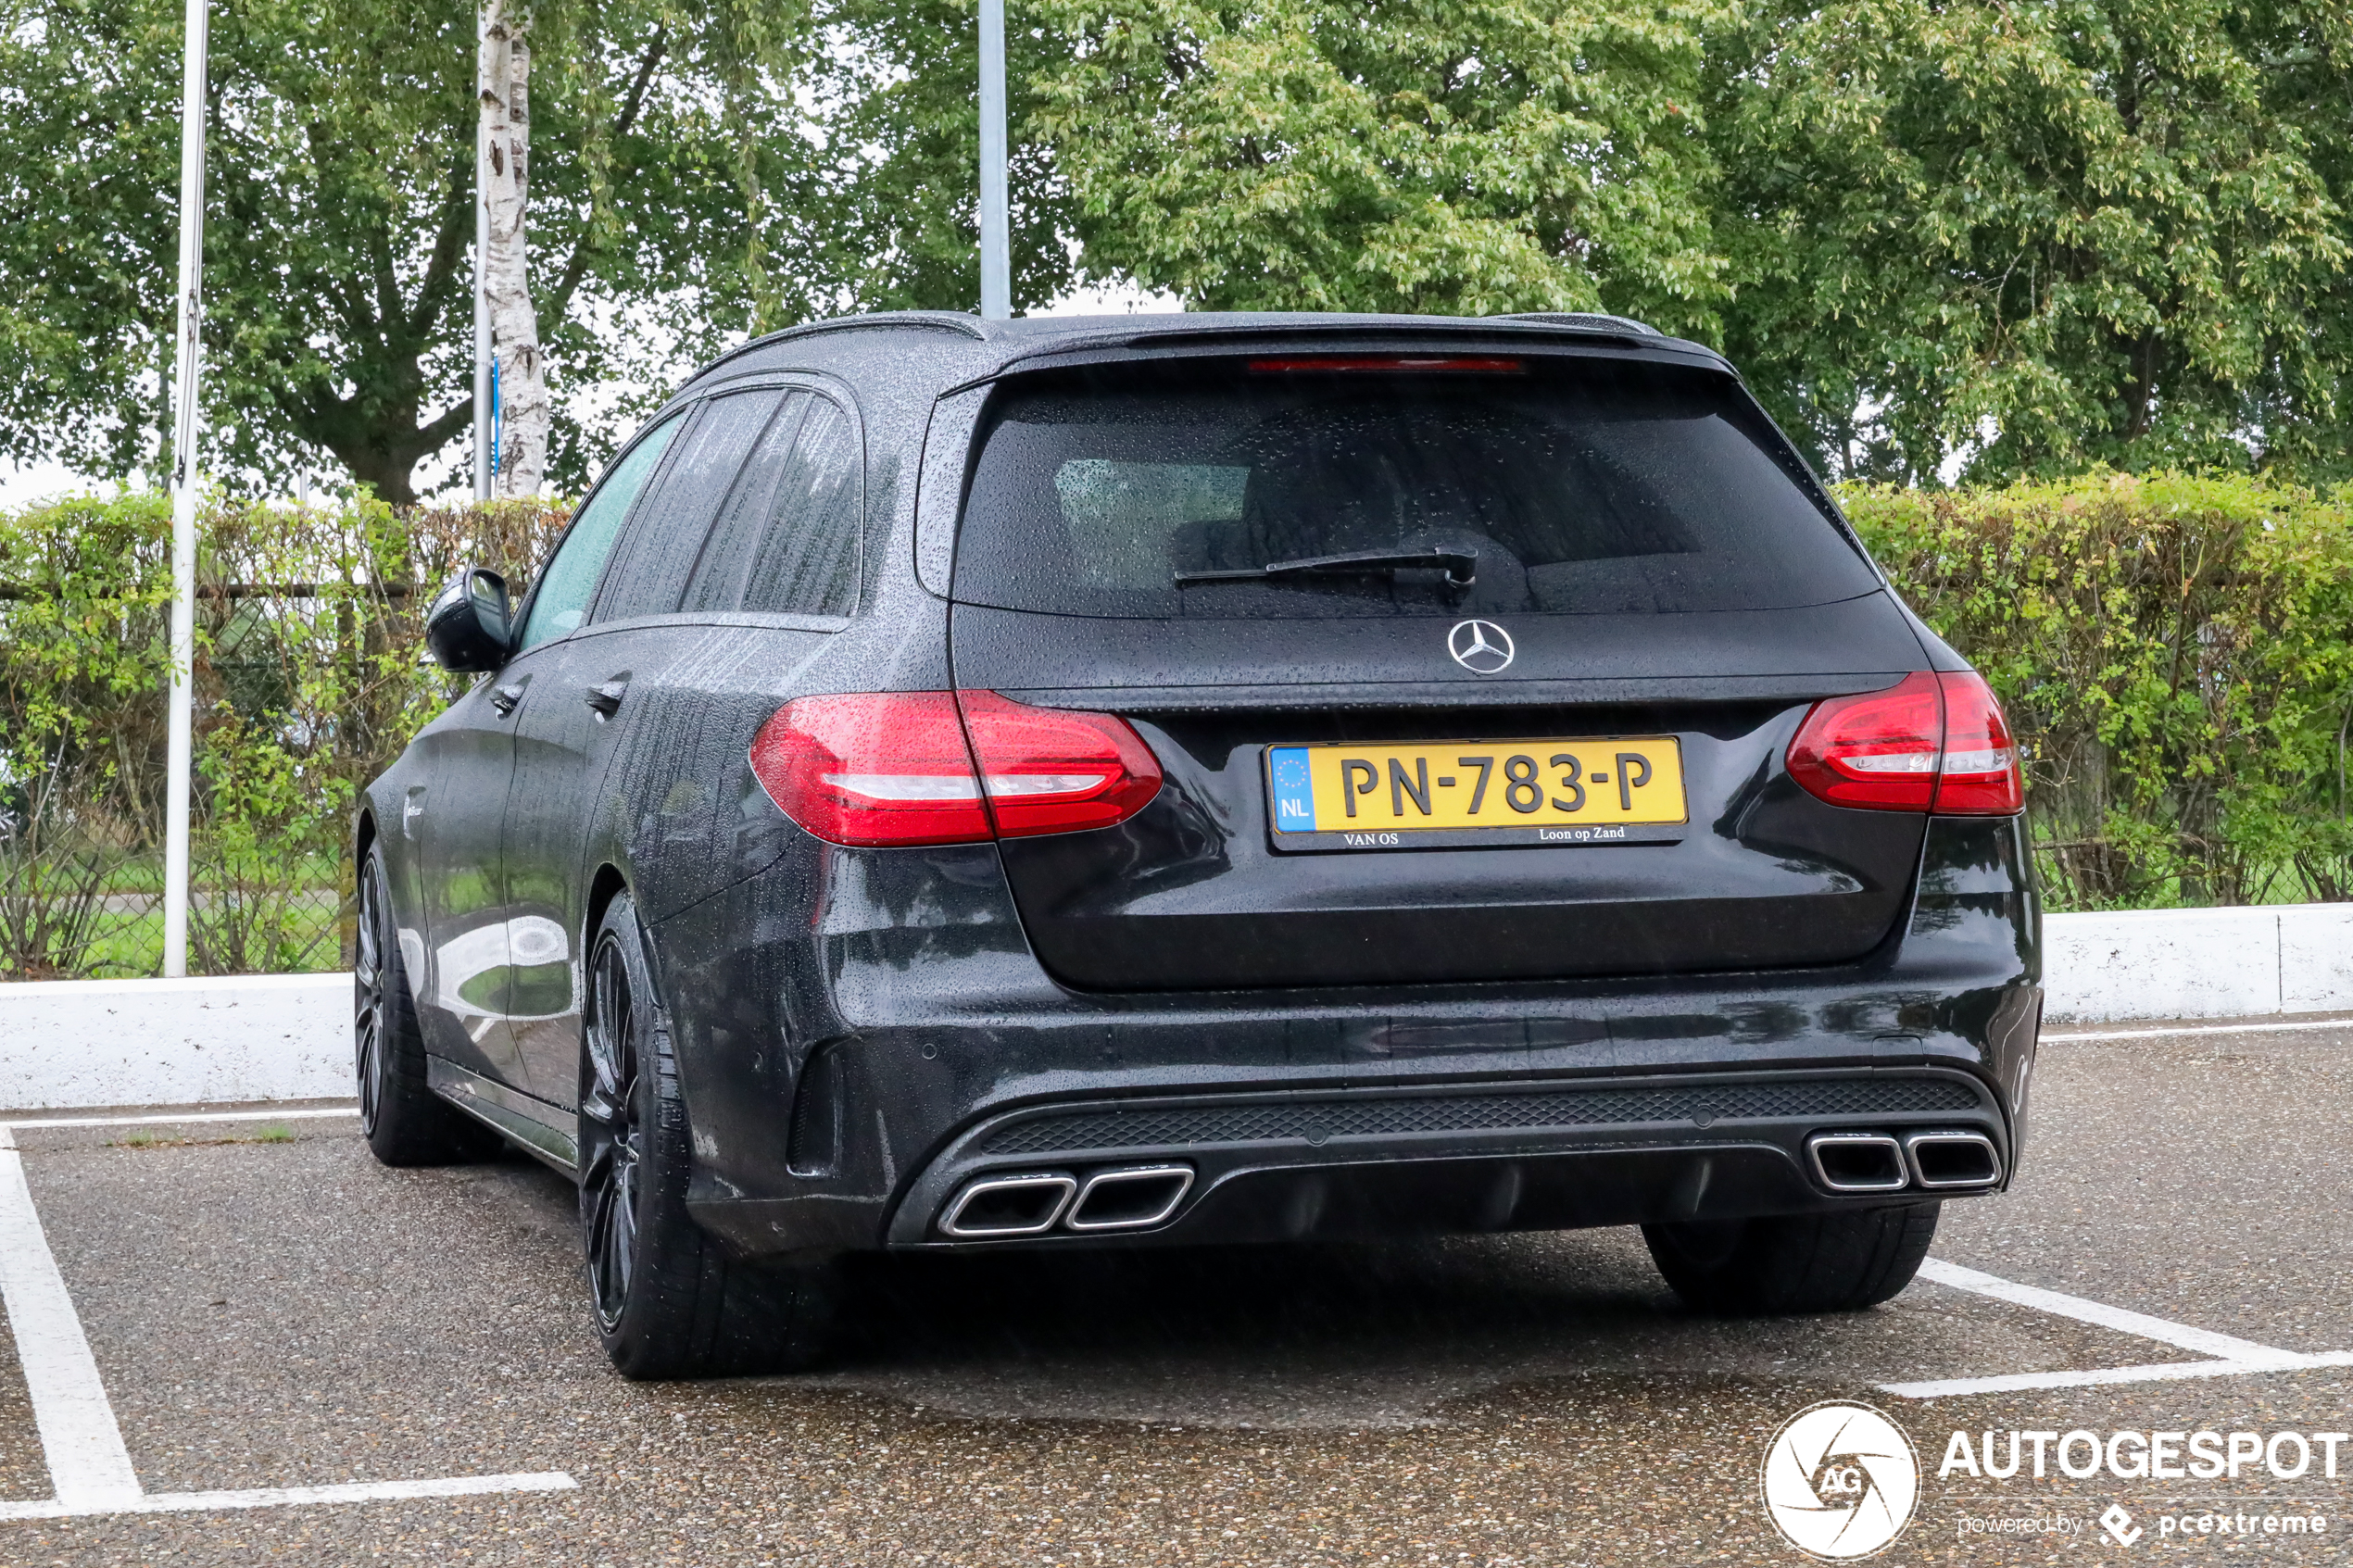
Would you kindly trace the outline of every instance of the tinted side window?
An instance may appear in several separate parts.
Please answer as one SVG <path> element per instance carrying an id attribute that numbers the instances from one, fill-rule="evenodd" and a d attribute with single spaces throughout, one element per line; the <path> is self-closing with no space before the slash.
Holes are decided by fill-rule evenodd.
<path id="1" fill-rule="evenodd" d="M 855 430 L 843 409 L 826 399 L 815 398 L 795 444 L 791 470 L 778 489 L 774 519 L 748 578 L 741 605 L 745 609 L 847 615 L 855 608 L 862 500 L 860 455 Z"/>
<path id="2" fill-rule="evenodd" d="M 770 523 L 778 487 L 787 470 L 795 439 L 813 396 L 808 392 L 788 392 L 780 409 L 761 435 L 750 459 L 738 477 L 706 543 L 685 597 L 685 609 L 731 611 L 741 608 L 742 588 L 751 558 L 758 551 Z"/>
<path id="3" fill-rule="evenodd" d="M 581 623 L 623 521 L 685 420 L 675 414 L 629 449 L 572 524 L 558 550 L 542 573 L 518 648 L 528 648 L 568 633 Z"/>
<path id="4" fill-rule="evenodd" d="M 678 608 L 680 595 L 718 510 L 760 433 L 775 411 L 781 394 L 769 390 L 719 396 L 709 400 L 653 492 L 635 513 L 596 607 L 594 619 L 601 622 L 633 616 L 669 613 Z"/>
<path id="5" fill-rule="evenodd" d="M 856 607 L 862 511 L 860 453 L 854 426 L 845 410 L 823 396 L 799 394 L 768 430 L 728 501 L 687 596 L 687 608 L 847 616 Z"/>

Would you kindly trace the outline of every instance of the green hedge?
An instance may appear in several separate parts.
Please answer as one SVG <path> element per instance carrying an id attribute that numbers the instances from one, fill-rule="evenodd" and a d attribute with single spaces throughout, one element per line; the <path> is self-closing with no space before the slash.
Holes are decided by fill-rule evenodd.
<path id="1" fill-rule="evenodd" d="M 2054 909 L 2353 898 L 2347 743 L 2353 725 L 2353 501 L 2242 478 L 2095 476 L 1987 493 L 1846 489 L 1842 502 L 1914 608 L 1986 671 L 2021 733 L 2037 853 Z M 464 558 L 499 566 L 520 585 L 565 520 L 559 504 L 395 512 L 370 503 L 329 508 L 216 505 L 205 513 L 199 565 L 195 967 L 213 972 L 330 967 L 343 959 L 344 823 L 355 793 L 452 694 L 453 684 L 423 659 L 418 616 L 432 591 Z M 161 497 L 134 494 L 0 513 L 0 976 L 153 972 L 159 961 L 169 513 Z"/>
<path id="2" fill-rule="evenodd" d="M 346 947 L 345 827 L 356 789 L 451 697 L 452 684 L 424 659 L 419 617 L 434 589 L 462 559 L 477 558 L 522 577 L 568 515 L 561 506 L 523 503 L 399 514 L 373 502 L 325 508 L 214 504 L 199 528 L 191 968 L 210 973 L 334 968 Z M 159 889 L 167 738 L 170 509 L 160 495 L 75 499 L 0 515 L 0 977 L 154 973 L 161 962 Z"/>
<path id="3" fill-rule="evenodd" d="M 2026 746 L 2030 815 L 2051 908 L 2074 909 L 2345 899 L 2353 896 L 2353 827 L 2348 827 L 2347 734 L 2353 721 L 2353 499 L 2241 477 L 2096 475 L 1988 492 L 1937 493 L 1855 486 L 1840 497 L 1861 533 L 1917 612 L 1988 675 Z"/>

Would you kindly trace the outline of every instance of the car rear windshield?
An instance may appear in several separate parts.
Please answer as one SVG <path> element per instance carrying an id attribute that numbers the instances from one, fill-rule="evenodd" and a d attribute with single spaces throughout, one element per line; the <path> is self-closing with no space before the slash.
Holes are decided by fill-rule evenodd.
<path id="1" fill-rule="evenodd" d="M 1312 359 L 1203 373 L 1132 368 L 1018 383 L 991 403 L 958 538 L 952 591 L 959 600 L 1010 608 L 1106 616 L 1302 617 L 1456 614 L 1467 610 L 1634 613 L 1793 608 L 1853 597 L 1879 587 L 1870 567 L 1802 482 L 1793 454 L 1727 378 L 1674 367 L 1531 358 L 1482 361 L 1479 370 L 1365 369 Z M 1345 563 L 1246 577 L 1273 564 L 1365 553 L 1432 553 L 1431 566 Z"/>

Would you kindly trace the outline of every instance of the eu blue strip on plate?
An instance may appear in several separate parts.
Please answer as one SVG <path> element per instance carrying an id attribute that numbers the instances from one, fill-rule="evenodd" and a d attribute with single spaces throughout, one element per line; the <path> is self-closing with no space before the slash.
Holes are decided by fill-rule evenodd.
<path id="1" fill-rule="evenodd" d="M 1277 747 L 1270 750 L 1269 762 L 1277 832 L 1311 832 L 1316 830 L 1311 771 L 1305 747 Z"/>

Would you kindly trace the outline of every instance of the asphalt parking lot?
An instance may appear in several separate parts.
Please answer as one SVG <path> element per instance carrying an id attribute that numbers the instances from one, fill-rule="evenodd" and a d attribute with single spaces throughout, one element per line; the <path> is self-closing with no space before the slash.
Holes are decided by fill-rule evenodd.
<path id="1" fill-rule="evenodd" d="M 569 1187 L 525 1160 L 406 1173 L 376 1167 L 346 1116 L 13 1128 L 24 1185 L 102 1397 L 71 1404 L 70 1338 L 41 1307 L 0 1164 L 0 1246 L 14 1332 L 0 1338 L 0 1564 L 242 1563 L 1796 1563 L 1759 1503 L 1759 1463 L 1786 1418 L 1826 1399 L 1869 1402 L 1906 1432 L 1923 1468 L 1916 1518 L 1879 1562 L 1995 1562 L 2204 1555 L 2297 1563 L 2353 1562 L 2353 1440 L 2323 1476 L 2319 1435 L 2353 1429 L 2353 1021 L 2296 1031 L 2143 1033 L 2045 1045 L 2024 1174 L 2009 1196 L 1950 1206 L 1926 1277 L 1885 1308 L 1847 1317 L 1723 1323 L 1676 1305 L 1630 1231 L 1490 1237 L 1379 1248 L 877 1262 L 856 1274 L 840 1361 L 820 1375 L 696 1385 L 631 1386 L 606 1369 L 585 1319 Z M 2086 1432 L 2297 1433 L 2311 1463 L 2288 1479 L 2250 1459 L 2234 1480 L 1945 1475 L 1952 1433 Z M 54 1474 L 42 1438 L 94 1442 Z M 110 1414 L 129 1472 L 108 1472 L 98 1414 Z M 2264 1516 L 2306 1518 L 2306 1534 L 2264 1534 Z"/>

